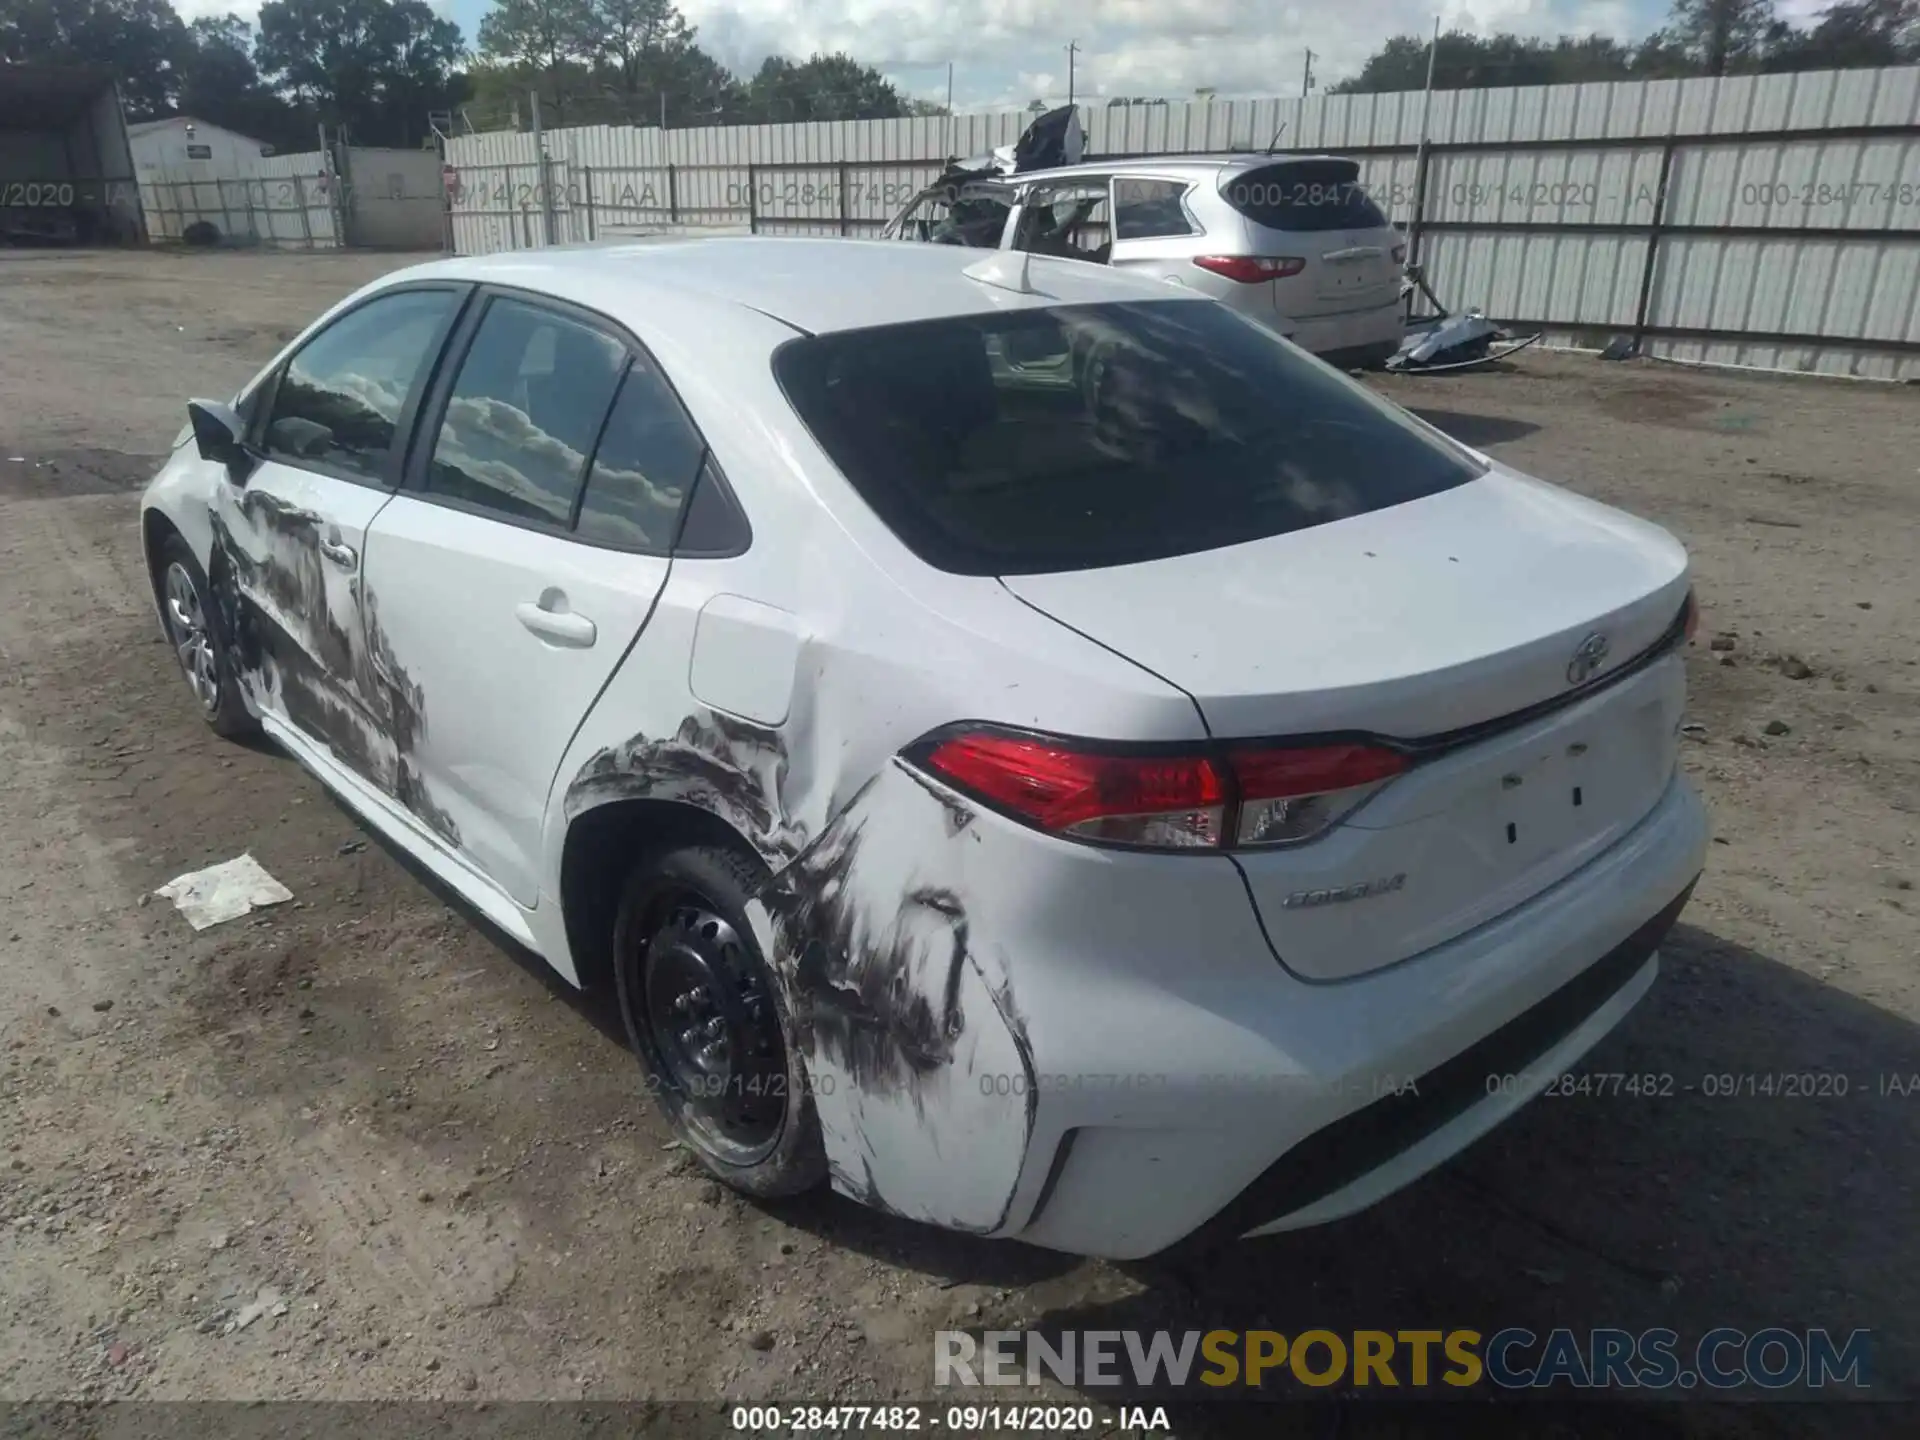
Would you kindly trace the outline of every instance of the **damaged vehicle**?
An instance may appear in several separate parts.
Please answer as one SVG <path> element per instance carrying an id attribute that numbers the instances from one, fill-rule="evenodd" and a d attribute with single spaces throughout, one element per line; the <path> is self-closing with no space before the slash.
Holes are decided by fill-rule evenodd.
<path id="1" fill-rule="evenodd" d="M 882 237 L 1008 250 L 1107 265 L 1201 292 L 1248 316 L 1340 368 L 1380 368 L 1401 349 L 1405 336 L 1402 272 L 1406 240 L 1360 185 L 1358 162 L 1338 156 L 1279 154 L 1150 157 L 1034 167 L 1022 155 L 952 167 L 883 228 Z M 1079 153 L 1035 141 L 1032 154 Z M 1047 116 L 1022 138 L 1029 141 Z"/>
<path id="2" fill-rule="evenodd" d="M 231 400 L 199 400 L 141 507 L 157 614 L 202 715 L 223 736 L 261 730 L 502 932 L 619 1005 L 647 1095 L 711 1174 L 756 1197 L 831 1187 L 877 1208 L 959 1231 L 1120 1258 L 1319 1223 L 1363 1209 L 1457 1153 L 1578 1062 L 1654 985 L 1659 947 L 1703 867 L 1707 820 L 1677 766 L 1686 644 L 1695 624 L 1688 555 L 1668 533 L 1467 449 L 1200 292 L 1059 258 L 869 240 L 738 237 L 441 260 L 388 274 L 329 310 Z"/>

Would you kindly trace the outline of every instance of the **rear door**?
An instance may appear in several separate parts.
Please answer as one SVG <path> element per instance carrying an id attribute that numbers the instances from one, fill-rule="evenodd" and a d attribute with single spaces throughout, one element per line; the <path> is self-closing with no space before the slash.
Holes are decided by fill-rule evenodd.
<path id="1" fill-rule="evenodd" d="M 1188 281 L 1193 275 L 1192 257 L 1200 228 L 1185 202 L 1194 182 L 1170 177 L 1125 175 L 1115 177 L 1112 183 L 1113 244 L 1110 264 L 1156 278 Z"/>
<path id="2" fill-rule="evenodd" d="M 598 315 L 514 292 L 483 292 L 427 405 L 403 490 L 380 515 L 369 545 L 366 606 L 375 660 L 408 705 L 402 800 L 422 823 L 527 908 L 538 899 L 541 821 L 550 784 L 573 733 L 641 629 L 665 580 L 681 508 L 703 463 L 705 445 L 655 362 L 634 339 Z"/>
<path id="3" fill-rule="evenodd" d="M 1298 271 L 1270 282 L 1271 302 L 1279 314 L 1302 320 L 1398 305 L 1401 269 L 1395 255 L 1400 235 L 1360 184 L 1358 162 L 1335 158 L 1283 159 L 1230 175 L 1221 184 L 1222 197 L 1247 223 L 1252 253 L 1270 258 L 1295 257 L 1303 262 Z"/>
<path id="4" fill-rule="evenodd" d="M 216 550 L 209 577 L 237 651 L 242 681 L 263 713 L 294 728 L 377 789 L 392 794 L 397 780 L 393 700 L 371 663 L 361 584 L 368 528 L 398 483 L 402 447 L 430 371 L 469 287 L 443 284 L 387 289 L 335 318 L 304 343 L 262 389 L 249 420 L 249 443 L 257 462 L 243 485 L 223 484 L 216 489 L 212 516 Z"/>

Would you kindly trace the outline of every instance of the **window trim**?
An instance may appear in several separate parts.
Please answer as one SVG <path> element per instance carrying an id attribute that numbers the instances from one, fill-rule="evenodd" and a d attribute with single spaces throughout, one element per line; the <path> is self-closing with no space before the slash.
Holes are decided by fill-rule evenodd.
<path id="1" fill-rule="evenodd" d="M 246 424 L 245 446 L 255 465 L 270 463 L 393 494 L 400 486 L 404 460 L 410 451 L 421 405 L 443 365 L 450 337 L 458 330 L 476 287 L 471 282 L 458 280 L 425 280 L 402 282 L 380 288 L 338 312 L 304 338 L 250 388 L 257 403 Z M 430 344 L 426 358 L 395 420 L 395 443 L 389 448 L 382 476 L 376 477 L 342 466 L 267 451 L 264 436 L 276 406 L 280 387 L 288 368 L 306 349 L 351 317 L 381 301 L 406 293 L 450 292 L 456 298 Z"/>
<path id="2" fill-rule="evenodd" d="M 602 312 L 547 293 L 516 286 L 488 282 L 477 284 L 424 392 L 398 481 L 399 491 L 415 499 L 511 527 L 547 535 L 592 549 L 660 558 L 735 558 L 752 546 L 752 525 L 734 489 L 726 480 L 709 442 L 664 365 L 626 326 Z M 506 514 L 496 509 L 430 489 L 425 480 L 451 394 L 489 307 L 497 299 L 509 300 L 574 321 L 601 332 L 625 349 L 627 356 L 594 438 L 566 525 Z M 684 493 L 672 529 L 672 538 L 662 545 L 630 545 L 582 536 L 575 528 L 595 461 L 628 373 L 636 360 L 651 366 L 669 392 L 682 417 L 700 443 L 701 461 Z M 694 492 L 710 468 L 741 523 L 745 534 L 740 544 L 727 553 L 686 552 L 678 548 Z"/>

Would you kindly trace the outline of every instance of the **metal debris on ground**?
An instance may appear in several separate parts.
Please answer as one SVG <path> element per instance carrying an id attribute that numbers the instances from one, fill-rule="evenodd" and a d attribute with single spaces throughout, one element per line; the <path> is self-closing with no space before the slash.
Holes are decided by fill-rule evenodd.
<path id="1" fill-rule="evenodd" d="M 293 900 L 292 894 L 263 868 L 249 853 L 226 862 L 177 877 L 152 893 L 170 900 L 196 931 L 244 916 L 257 908 Z"/>
<path id="2" fill-rule="evenodd" d="M 1462 369 L 1487 364 L 1506 357 L 1542 339 L 1541 333 L 1516 338 L 1477 309 L 1439 319 L 1424 328 L 1410 330 L 1397 353 L 1385 362 L 1387 370 L 1397 372 L 1427 372 Z"/>
<path id="3" fill-rule="evenodd" d="M 1400 349 L 1384 363 L 1387 370 L 1396 373 L 1427 373 L 1465 369 L 1492 363 L 1541 340 L 1543 332 L 1528 336 L 1514 336 L 1475 307 L 1458 314 L 1448 311 L 1428 284 L 1423 267 L 1412 262 L 1406 266 L 1402 287 L 1403 302 L 1407 307 L 1406 333 Z M 1434 314 L 1419 316 L 1412 313 L 1415 296 L 1422 296 L 1433 305 Z"/>

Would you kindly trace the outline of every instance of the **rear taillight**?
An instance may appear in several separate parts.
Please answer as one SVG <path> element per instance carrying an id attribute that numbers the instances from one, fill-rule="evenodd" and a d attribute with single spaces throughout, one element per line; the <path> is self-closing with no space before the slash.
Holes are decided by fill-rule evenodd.
<path id="1" fill-rule="evenodd" d="M 1247 750 L 1231 755 L 1231 766 L 1238 786 L 1237 843 L 1244 845 L 1288 844 L 1311 838 L 1341 819 L 1384 782 L 1408 768 L 1403 754 L 1377 746 L 1356 743 L 1324 746 Z"/>
<path id="2" fill-rule="evenodd" d="M 1305 267 L 1305 259 L 1300 257 L 1201 256 L 1192 260 L 1196 266 L 1241 283 L 1257 283 L 1289 277 L 1300 273 Z"/>
<path id="3" fill-rule="evenodd" d="M 1246 746 L 1205 753 L 1162 753 L 982 729 L 954 733 L 909 749 L 912 760 L 962 791 L 1040 829 L 1067 836 L 1140 848 L 1189 850 L 1286 845 L 1313 838 L 1337 822 L 1408 763 L 1397 751 L 1361 743 L 1309 746 Z"/>

